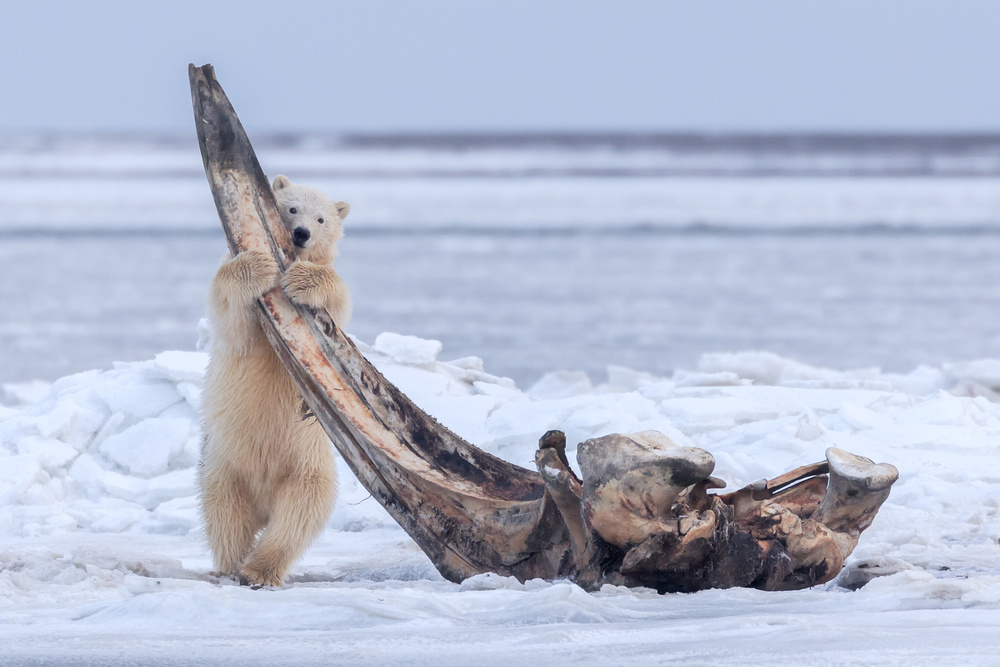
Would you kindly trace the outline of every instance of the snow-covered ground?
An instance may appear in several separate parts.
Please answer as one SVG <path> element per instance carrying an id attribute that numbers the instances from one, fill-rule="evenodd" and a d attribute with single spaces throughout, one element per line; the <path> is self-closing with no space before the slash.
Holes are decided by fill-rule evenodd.
<path id="1" fill-rule="evenodd" d="M 477 446 L 528 468 L 539 436 L 548 429 L 563 429 L 571 445 L 601 434 L 656 429 L 714 453 L 717 475 L 735 487 L 822 459 L 825 448 L 835 446 L 898 466 L 901 478 L 839 580 L 810 590 L 778 593 L 734 589 L 677 596 L 610 587 L 591 595 L 568 582 L 518 582 L 486 574 L 457 585 L 447 582 L 342 465 L 340 498 L 326 530 L 281 590 L 252 590 L 214 579 L 198 524 L 194 481 L 199 439 L 197 408 L 206 356 L 199 352 L 163 352 L 151 360 L 65 377 L 53 383 L 4 384 L 0 423 L 0 663 L 119 664 L 307 663 L 514 664 L 522 663 L 683 664 L 986 664 L 996 661 L 1000 644 L 1000 403 L 1000 359 L 917 369 L 907 374 L 821 369 L 762 352 L 704 355 L 695 368 L 663 378 L 619 367 L 609 367 L 606 382 L 596 386 L 582 373 L 554 372 L 523 392 L 507 379 L 487 375 L 476 358 L 443 363 L 438 343 L 385 333 L 363 349 L 381 371 L 433 415 Z"/>

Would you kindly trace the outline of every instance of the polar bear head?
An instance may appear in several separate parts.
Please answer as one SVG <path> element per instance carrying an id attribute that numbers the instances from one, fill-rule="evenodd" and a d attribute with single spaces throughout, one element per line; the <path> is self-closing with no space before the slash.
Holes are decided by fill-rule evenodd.
<path id="1" fill-rule="evenodd" d="M 272 187 L 282 220 L 292 236 L 298 258 L 307 261 L 326 264 L 332 261 L 337 255 L 337 244 L 343 236 L 342 221 L 350 211 L 350 205 L 342 201 L 333 201 L 318 189 L 306 186 L 293 184 L 285 175 L 278 175 L 274 180 Z"/>

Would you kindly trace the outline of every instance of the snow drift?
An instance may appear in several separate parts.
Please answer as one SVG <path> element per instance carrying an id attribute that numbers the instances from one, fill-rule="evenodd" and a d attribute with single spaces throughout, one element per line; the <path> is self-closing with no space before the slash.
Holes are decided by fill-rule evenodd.
<path id="1" fill-rule="evenodd" d="M 977 623 L 1000 620 L 1000 405 L 1000 359 L 918 369 L 907 375 L 816 368 L 763 352 L 704 355 L 696 369 L 661 377 L 614 366 L 598 387 L 584 373 L 554 372 L 523 392 L 511 380 L 488 374 L 477 357 L 438 362 L 442 347 L 436 342 L 386 332 L 370 346 L 357 343 L 368 358 L 421 407 L 468 441 L 519 466 L 531 467 L 539 435 L 552 428 L 566 432 L 573 462 L 576 442 L 614 432 L 661 430 L 679 443 L 708 449 L 717 460 L 716 474 L 733 488 L 822 459 L 827 446 L 837 447 L 898 466 L 901 478 L 839 578 L 827 586 L 800 592 L 710 591 L 688 596 L 656 596 L 650 591 L 610 588 L 589 596 L 568 582 L 522 584 L 488 574 L 455 585 L 445 582 L 416 547 L 341 464 L 341 493 L 326 531 L 281 591 L 252 591 L 213 579 L 197 516 L 195 475 L 200 443 L 198 407 L 206 353 L 165 351 L 151 360 L 62 378 L 53 384 L 5 385 L 0 419 L 0 636 L 12 638 L 4 653 L 23 656 L 43 645 L 58 655 L 59 637 L 98 632 L 144 638 L 145 655 L 154 655 L 165 626 L 184 637 L 229 636 L 252 630 L 285 633 L 324 631 L 335 645 L 353 627 L 376 633 L 357 640 L 372 647 L 383 630 L 401 641 L 372 651 L 383 658 L 433 656 L 435 646 L 456 646 L 455 628 L 467 630 L 472 644 L 498 640 L 488 630 L 513 627 L 532 641 L 574 645 L 565 656 L 591 655 L 579 624 L 611 623 L 653 654 L 679 639 L 649 629 L 681 612 L 703 619 L 684 641 L 710 636 L 714 626 L 761 614 L 821 615 L 828 633 L 852 633 L 862 617 L 836 614 L 894 611 L 903 614 L 963 611 L 967 630 L 935 643 L 927 636 L 924 656 L 951 644 L 958 651 L 987 650 L 969 634 Z M 565 637 L 543 639 L 541 627 L 556 623 L 571 629 Z M 897 616 L 887 631 L 934 620 Z M 294 656 L 322 655 L 322 645 L 305 643 Z M 422 650 L 407 641 L 425 637 Z M 695 653 L 718 658 L 730 653 Z"/>

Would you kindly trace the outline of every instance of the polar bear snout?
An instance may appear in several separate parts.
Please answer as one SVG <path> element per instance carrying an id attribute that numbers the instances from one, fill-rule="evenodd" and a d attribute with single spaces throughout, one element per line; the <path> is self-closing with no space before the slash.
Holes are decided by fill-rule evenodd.
<path id="1" fill-rule="evenodd" d="M 293 242 L 297 247 L 304 248 L 311 235 L 309 229 L 304 227 L 296 227 L 293 231 Z"/>

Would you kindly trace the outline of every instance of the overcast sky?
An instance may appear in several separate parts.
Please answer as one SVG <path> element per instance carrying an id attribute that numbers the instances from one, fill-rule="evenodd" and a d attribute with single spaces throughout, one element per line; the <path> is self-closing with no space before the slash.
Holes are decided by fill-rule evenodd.
<path id="1" fill-rule="evenodd" d="M 249 130 L 624 130 L 779 131 L 783 130 L 1000 131 L 1000 1 L 869 0 L 615 1 L 380 2 L 364 1 L 121 2 L 29 0 L 5 3 L 0 23 L 0 129 L 135 130 L 186 131 L 192 124 L 186 64 L 210 62 Z"/>

